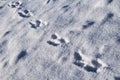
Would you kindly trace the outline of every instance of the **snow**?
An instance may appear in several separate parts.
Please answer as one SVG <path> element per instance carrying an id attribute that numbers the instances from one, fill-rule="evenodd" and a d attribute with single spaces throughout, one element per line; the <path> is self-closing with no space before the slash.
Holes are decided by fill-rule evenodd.
<path id="1" fill-rule="evenodd" d="M 120 0 L 0 0 L 0 80 L 120 80 L 120 34 Z"/>

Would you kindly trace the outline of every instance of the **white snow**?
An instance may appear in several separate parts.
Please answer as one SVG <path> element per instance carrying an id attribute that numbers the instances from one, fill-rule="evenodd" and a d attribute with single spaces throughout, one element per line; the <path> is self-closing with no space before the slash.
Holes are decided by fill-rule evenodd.
<path id="1" fill-rule="evenodd" d="M 120 22 L 120 0 L 0 0 L 0 80 L 120 80 Z"/>

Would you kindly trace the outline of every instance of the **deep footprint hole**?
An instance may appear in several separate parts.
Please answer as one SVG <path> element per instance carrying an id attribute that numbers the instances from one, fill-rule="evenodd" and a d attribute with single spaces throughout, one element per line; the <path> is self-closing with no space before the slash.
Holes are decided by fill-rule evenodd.
<path id="1" fill-rule="evenodd" d="M 74 61 L 76 62 L 73 62 L 73 64 L 79 67 L 84 67 L 84 63 L 78 62 Z"/>
<path id="2" fill-rule="evenodd" d="M 88 65 L 84 67 L 85 70 L 89 72 L 92 72 L 96 73 L 97 72 L 97 68 L 95 67 L 93 67 Z"/>
<path id="3" fill-rule="evenodd" d="M 65 39 L 62 38 L 58 40 L 61 42 L 62 43 L 66 43 Z"/>
<path id="4" fill-rule="evenodd" d="M 82 60 L 82 57 L 78 54 L 80 53 L 75 52 L 74 55 L 74 59 L 77 60 Z"/>
<path id="5" fill-rule="evenodd" d="M 94 60 L 92 60 L 92 64 L 96 67 L 97 67 L 97 68 L 102 66 L 98 61 Z"/>
<path id="6" fill-rule="evenodd" d="M 85 29 L 95 24 L 95 22 L 93 21 L 88 21 L 90 20 L 86 21 L 86 23 L 87 24 L 83 25 L 83 29 Z"/>
<path id="7" fill-rule="evenodd" d="M 27 54 L 26 50 L 22 50 L 24 51 L 21 51 L 17 57 L 17 61 L 16 61 L 17 63 L 20 59 L 24 59 Z"/>
<path id="8" fill-rule="evenodd" d="M 12 31 L 8 31 L 4 33 L 4 36 L 6 36 L 10 34 L 11 32 Z"/>
<path id="9" fill-rule="evenodd" d="M 60 45 L 56 43 L 51 41 L 47 41 L 48 44 L 53 46 L 57 46 Z"/>
<path id="10" fill-rule="evenodd" d="M 53 39 L 57 39 L 58 38 L 56 34 L 52 34 L 51 37 Z"/>
<path id="11" fill-rule="evenodd" d="M 113 17 L 114 15 L 114 14 L 110 12 L 110 13 L 107 14 L 107 19 L 109 19 Z"/>

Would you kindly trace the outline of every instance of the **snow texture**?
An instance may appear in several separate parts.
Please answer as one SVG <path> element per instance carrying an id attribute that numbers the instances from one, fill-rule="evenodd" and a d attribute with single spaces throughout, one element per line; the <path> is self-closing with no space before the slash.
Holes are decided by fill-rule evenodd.
<path id="1" fill-rule="evenodd" d="M 0 0 L 0 80 L 120 80 L 120 0 Z"/>

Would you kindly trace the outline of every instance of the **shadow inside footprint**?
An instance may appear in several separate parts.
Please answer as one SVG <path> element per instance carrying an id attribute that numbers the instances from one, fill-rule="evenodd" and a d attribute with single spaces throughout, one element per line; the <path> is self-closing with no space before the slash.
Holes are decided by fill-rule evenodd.
<path id="1" fill-rule="evenodd" d="M 109 4 L 113 2 L 113 0 L 107 0 L 108 5 Z"/>
<path id="2" fill-rule="evenodd" d="M 74 61 L 76 62 L 73 62 L 73 64 L 79 67 L 84 67 L 84 63 L 78 62 Z"/>
<path id="3" fill-rule="evenodd" d="M 31 28 L 35 28 L 35 29 L 40 26 L 41 22 L 42 21 L 36 20 L 35 23 L 31 22 L 28 23 L 31 25 Z"/>
<path id="4" fill-rule="evenodd" d="M 16 63 L 17 62 L 21 59 L 25 57 L 27 54 L 28 53 L 24 50 L 22 51 L 21 51 L 17 57 Z"/>
<path id="5" fill-rule="evenodd" d="M 5 32 L 4 36 L 6 36 L 12 32 L 10 31 L 6 31 L 8 32 Z"/>
<path id="6" fill-rule="evenodd" d="M 34 24 L 30 22 L 28 23 L 32 26 L 30 27 L 35 29 L 38 28 L 34 25 L 36 24 Z"/>
<path id="7" fill-rule="evenodd" d="M 86 21 L 86 23 L 87 24 L 83 25 L 83 29 L 85 29 L 93 25 L 94 25 L 95 22 L 93 21 Z"/>
<path id="8" fill-rule="evenodd" d="M 51 37 L 53 39 L 57 39 L 58 38 L 56 34 L 52 34 Z"/>
<path id="9" fill-rule="evenodd" d="M 74 59 L 77 60 L 82 60 L 82 57 L 78 54 L 80 53 L 75 52 L 74 55 Z"/>
<path id="10" fill-rule="evenodd" d="M 97 72 L 97 68 L 96 68 L 88 65 L 84 67 L 85 70 L 89 72 L 95 72 L 96 73 Z"/>
<path id="11" fill-rule="evenodd" d="M 101 25 L 105 24 L 107 21 L 111 20 L 114 16 L 115 15 L 111 12 L 109 12 L 109 14 L 108 12 L 106 16 L 101 23 Z"/>
<path id="12" fill-rule="evenodd" d="M 51 2 L 52 1 L 52 2 L 56 2 L 57 0 L 47 0 L 47 4 Z"/>
<path id="13" fill-rule="evenodd" d="M 64 12 L 68 11 L 70 9 L 69 5 L 66 5 L 61 8 L 64 9 Z"/>
<path id="14" fill-rule="evenodd" d="M 58 46 L 59 44 L 51 41 L 47 41 L 47 43 L 53 46 Z"/>
<path id="15" fill-rule="evenodd" d="M 48 4 L 49 4 L 51 0 L 48 0 L 47 3 Z"/>
<path id="16" fill-rule="evenodd" d="M 114 77 L 115 80 L 120 80 L 120 77 Z"/>
<path id="17" fill-rule="evenodd" d="M 58 40 L 61 42 L 62 43 L 66 43 L 65 39 L 62 38 Z"/>
<path id="18" fill-rule="evenodd" d="M 0 9 L 4 8 L 2 7 L 4 6 L 0 6 Z"/>
<path id="19" fill-rule="evenodd" d="M 114 77 L 115 80 L 120 80 L 120 77 Z"/>
<path id="20" fill-rule="evenodd" d="M 98 61 L 94 60 L 92 60 L 92 64 L 96 67 L 97 67 L 97 68 L 102 66 Z"/>
<path id="21" fill-rule="evenodd" d="M 26 18 L 31 17 L 26 15 L 25 15 L 20 12 L 19 13 L 18 12 L 19 16 Z"/>
<path id="22" fill-rule="evenodd" d="M 107 19 L 109 19 L 113 17 L 114 15 L 114 14 L 110 12 L 110 13 L 107 14 Z"/>

